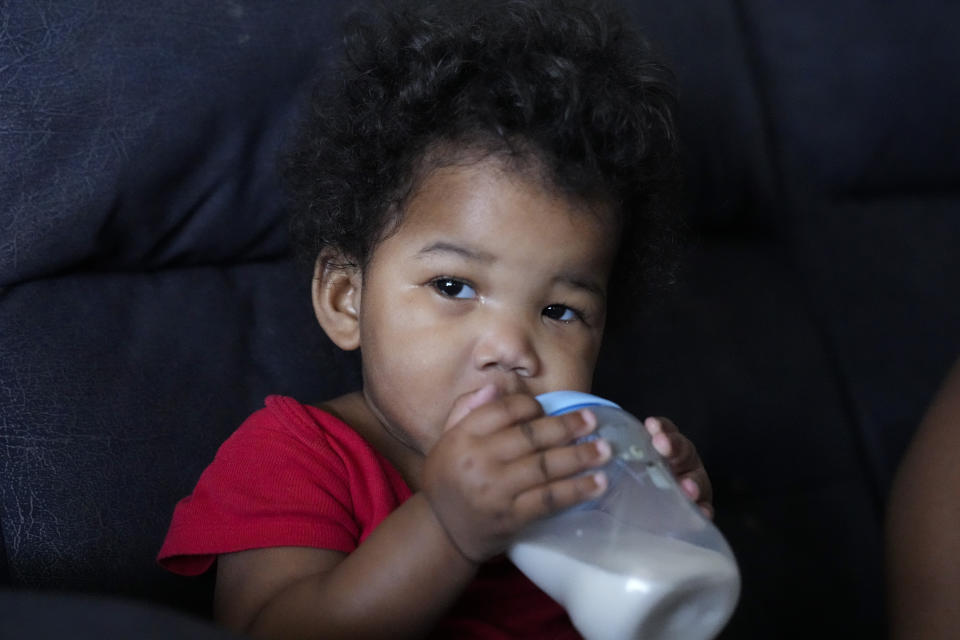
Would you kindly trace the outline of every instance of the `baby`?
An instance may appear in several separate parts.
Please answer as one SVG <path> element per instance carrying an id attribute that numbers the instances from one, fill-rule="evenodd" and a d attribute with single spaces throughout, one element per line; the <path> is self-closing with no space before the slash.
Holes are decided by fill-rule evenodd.
<path id="1" fill-rule="evenodd" d="M 191 494 L 178 504 L 159 561 L 174 572 L 194 576 L 216 566 L 215 614 L 229 628 L 268 638 L 457 637 L 578 637 L 564 611 L 507 561 L 502 552 L 528 524 L 603 493 L 610 446 L 602 440 L 575 442 L 597 428 L 590 410 L 546 418 L 533 396 L 558 389 L 589 391 L 610 306 L 653 271 L 670 214 L 664 198 L 675 178 L 676 150 L 669 75 L 614 8 L 585 0 L 486 1 L 397 4 L 377 15 L 359 15 L 348 25 L 343 64 L 335 80 L 319 91 L 287 174 L 295 200 L 293 235 L 316 267 L 311 294 L 318 323 L 338 347 L 361 352 L 362 389 L 314 406 L 274 395 L 225 442 Z M 689 495 L 711 513 L 711 485 L 693 445 L 665 418 L 648 418 L 645 424 Z"/>

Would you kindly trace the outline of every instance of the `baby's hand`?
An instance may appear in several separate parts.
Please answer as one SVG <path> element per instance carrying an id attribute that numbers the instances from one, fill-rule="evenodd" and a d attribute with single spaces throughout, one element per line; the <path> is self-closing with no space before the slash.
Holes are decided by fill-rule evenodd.
<path id="1" fill-rule="evenodd" d="M 707 517 L 712 519 L 714 512 L 712 501 L 713 494 L 710 480 L 695 448 L 691 441 L 681 434 L 672 421 L 662 417 L 649 417 L 643 422 L 651 437 L 654 448 L 666 459 L 684 492 L 698 505 Z"/>
<path id="2" fill-rule="evenodd" d="M 532 396 L 519 394 L 500 397 L 488 386 L 461 399 L 451 413 L 448 429 L 426 457 L 422 477 L 422 490 L 438 519 L 460 552 L 471 561 L 481 562 L 503 551 L 517 532 L 533 521 L 599 495 L 606 489 L 606 477 L 602 473 L 586 474 L 581 472 L 604 465 L 612 453 L 607 442 L 600 440 L 573 445 L 571 441 L 591 433 L 596 427 L 596 418 L 590 412 L 575 412 L 554 417 L 545 417 L 541 407 Z"/>

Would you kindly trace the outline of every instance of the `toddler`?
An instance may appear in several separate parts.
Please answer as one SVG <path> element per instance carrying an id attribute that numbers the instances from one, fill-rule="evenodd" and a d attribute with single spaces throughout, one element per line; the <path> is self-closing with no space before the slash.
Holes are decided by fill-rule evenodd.
<path id="1" fill-rule="evenodd" d="M 564 611 L 507 561 L 502 552 L 525 525 L 603 493 L 610 446 L 602 440 L 575 443 L 597 427 L 589 410 L 546 418 L 533 396 L 558 389 L 589 391 L 609 309 L 656 275 L 671 216 L 666 201 L 677 167 L 670 77 L 616 9 L 590 0 L 483 0 L 475 2 L 395 3 L 381 13 L 357 14 L 347 26 L 343 64 L 320 90 L 286 173 L 294 199 L 293 237 L 313 263 L 312 303 L 320 326 L 339 348 L 361 351 L 362 389 L 314 406 L 273 395 L 222 446 L 190 495 L 179 503 L 158 560 L 171 571 L 192 576 L 216 567 L 215 615 L 226 627 L 267 638 L 457 637 L 578 637 Z M 649 418 L 645 423 L 690 497 L 711 513 L 711 486 L 693 445 L 665 418 Z"/>

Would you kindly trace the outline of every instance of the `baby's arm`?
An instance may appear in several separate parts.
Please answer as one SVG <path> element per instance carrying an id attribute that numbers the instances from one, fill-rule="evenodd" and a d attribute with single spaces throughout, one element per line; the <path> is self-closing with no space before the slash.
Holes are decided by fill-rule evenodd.
<path id="1" fill-rule="evenodd" d="M 512 536 L 530 521 L 594 496 L 606 485 L 591 475 L 576 477 L 583 471 L 603 464 L 609 458 L 609 447 L 593 442 L 570 446 L 571 441 L 594 430 L 592 415 L 579 413 L 545 419 L 538 403 L 529 396 L 500 397 L 457 418 L 426 458 L 423 474 L 423 488 L 383 521 L 352 554 L 304 548 L 263 549 L 223 555 L 218 560 L 216 606 L 218 619 L 231 628 L 267 638 L 408 637 L 424 635 L 453 603 L 474 576 L 479 563 L 503 551 Z"/>
<path id="2" fill-rule="evenodd" d="M 399 638 L 423 635 L 449 606 L 474 576 L 477 567 L 468 561 L 452 546 L 422 494 L 416 494 L 391 514 L 352 554 L 316 549 L 290 547 L 261 549 L 222 555 L 218 560 L 215 606 L 218 620 L 229 628 L 263 638 L 361 638 L 384 637 Z"/>

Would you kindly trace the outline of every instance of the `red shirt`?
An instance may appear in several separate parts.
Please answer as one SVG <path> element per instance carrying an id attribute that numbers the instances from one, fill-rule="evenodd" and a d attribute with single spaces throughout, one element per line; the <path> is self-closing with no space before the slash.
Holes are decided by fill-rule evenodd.
<path id="1" fill-rule="evenodd" d="M 218 554 L 250 549 L 283 546 L 302 546 L 352 552 L 385 517 L 412 495 L 410 490 L 396 469 L 345 423 L 325 412 L 280 395 L 267 397 L 264 408 L 252 414 L 220 448 L 213 462 L 203 472 L 192 494 L 179 502 L 158 559 L 161 565 L 175 573 L 194 576 L 209 570 Z M 441 637 L 472 638 L 579 638 L 563 609 L 505 559 L 488 562 L 436 630 Z"/>

